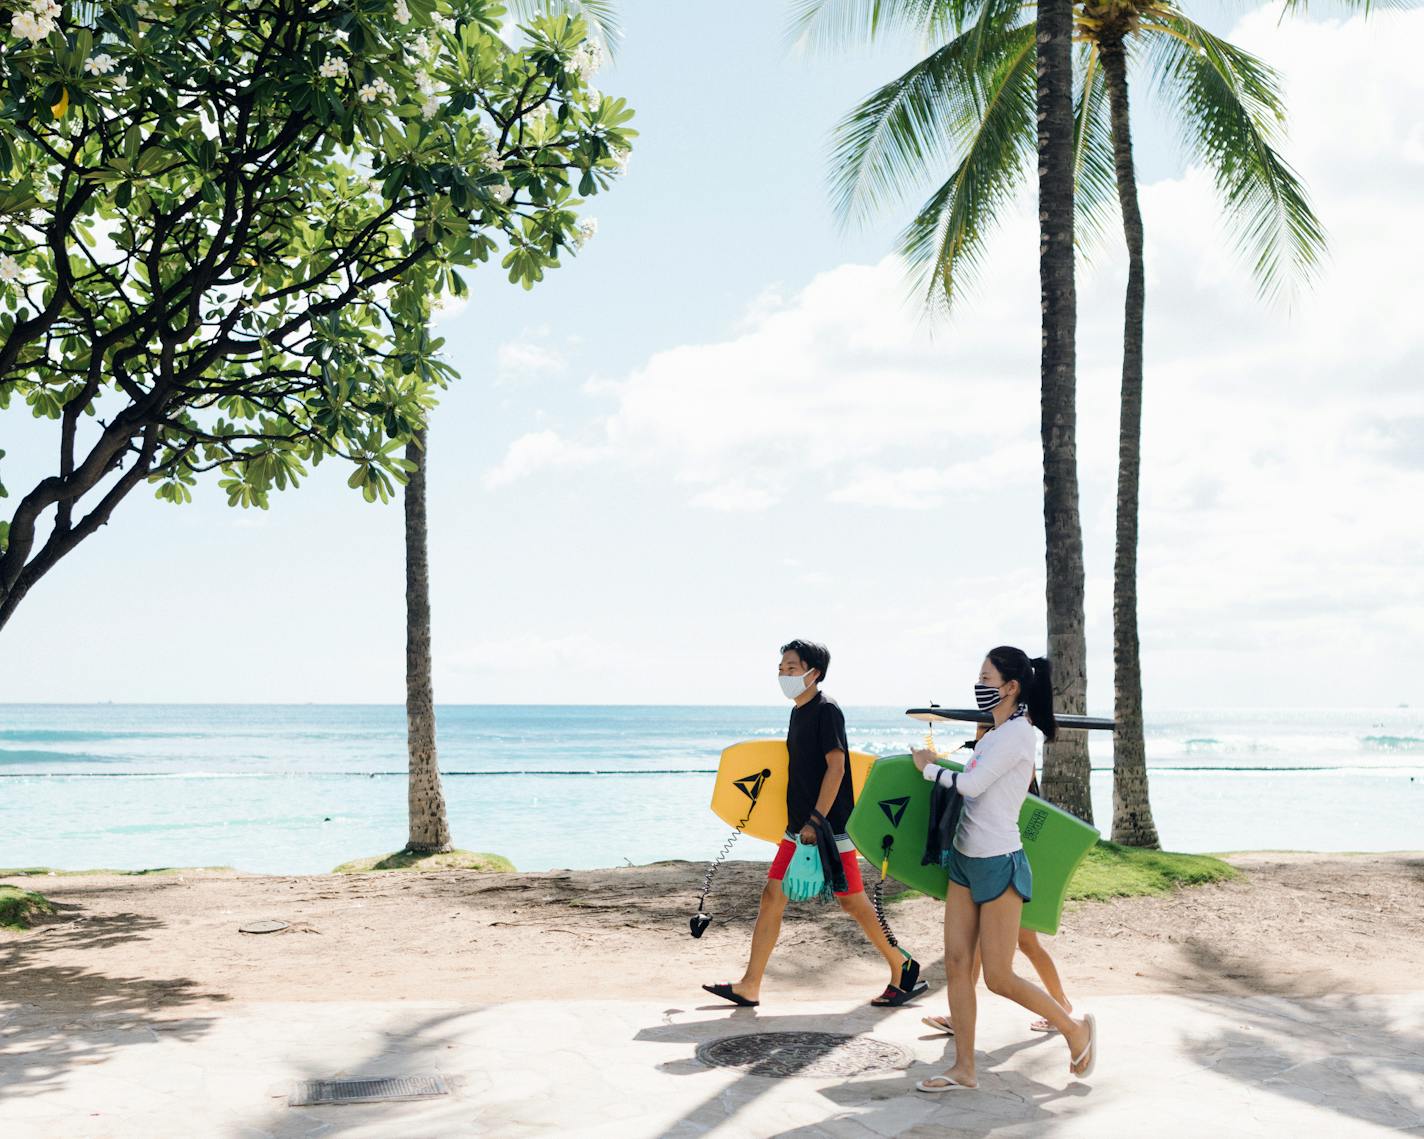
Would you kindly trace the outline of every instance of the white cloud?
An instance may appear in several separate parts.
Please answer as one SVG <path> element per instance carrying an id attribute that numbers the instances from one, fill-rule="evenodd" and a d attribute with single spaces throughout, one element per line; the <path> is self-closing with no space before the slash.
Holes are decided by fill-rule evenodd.
<path id="1" fill-rule="evenodd" d="M 529 382 L 562 374 L 567 368 L 567 360 L 559 350 L 545 343 L 527 340 L 505 342 L 497 349 L 497 377 L 500 383 Z"/>
<path id="2" fill-rule="evenodd" d="M 483 482 L 488 489 L 495 489 L 517 481 L 536 471 L 571 467 L 587 464 L 600 456 L 599 449 L 568 442 L 552 429 L 525 434 L 510 445 L 502 462 L 484 475 Z"/>
<path id="3" fill-rule="evenodd" d="M 1149 278 L 1140 570 L 1143 639 L 1158 693 L 1249 705 L 1264 688 L 1293 701 L 1330 699 L 1331 692 L 1300 693 L 1290 678 L 1296 662 L 1313 661 L 1312 677 L 1338 675 L 1323 660 L 1416 660 L 1424 623 L 1424 536 L 1406 521 L 1424 498 L 1424 342 L 1413 314 L 1424 310 L 1418 214 L 1424 159 L 1417 108 L 1424 99 L 1424 77 L 1411 48 L 1424 34 L 1424 13 L 1377 13 L 1370 21 L 1278 21 L 1273 8 L 1248 15 L 1230 35 L 1280 69 L 1292 114 L 1287 156 L 1306 180 L 1332 241 L 1316 287 L 1294 296 L 1290 310 L 1261 302 L 1243 258 L 1231 247 L 1209 174 L 1200 170 L 1142 187 Z M 517 439 L 490 485 L 504 485 L 575 460 L 684 488 L 689 504 L 719 510 L 767 510 L 817 497 L 825 509 L 912 510 L 1003 515 L 974 540 L 976 586 L 946 566 L 955 596 L 943 609 L 959 633 L 982 619 L 991 580 L 983 553 L 1010 524 L 1025 538 L 1039 533 L 1037 232 L 1028 198 L 993 238 L 981 288 L 950 324 L 928 327 L 905 298 L 904 271 L 892 260 L 824 271 L 799 291 L 761 293 L 726 338 L 659 351 L 621 379 L 586 385 L 590 416 L 564 438 Z M 1119 251 L 1105 250 L 1079 282 L 1079 451 L 1097 704 L 1108 702 L 1123 267 Z M 1018 613 L 1031 628 L 1042 601 L 1039 555 L 1005 567 L 997 619 Z M 873 593 L 857 599 L 885 651 L 910 637 L 885 631 L 916 622 L 917 605 L 898 611 Z M 1367 703 L 1384 694 L 1369 684 L 1334 698 Z"/>

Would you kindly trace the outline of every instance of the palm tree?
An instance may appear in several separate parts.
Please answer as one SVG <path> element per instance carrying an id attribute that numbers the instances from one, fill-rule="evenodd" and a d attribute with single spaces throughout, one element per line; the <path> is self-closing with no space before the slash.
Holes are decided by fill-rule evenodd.
<path id="1" fill-rule="evenodd" d="M 1076 455 L 1076 303 L 1074 242 L 1073 0 L 1040 0 L 1037 31 L 1035 108 L 1039 187 L 1041 322 L 1041 434 L 1044 470 L 1047 648 L 1054 665 L 1055 704 L 1068 712 L 1086 713 L 1086 652 L 1083 548 Z M 1091 824 L 1090 763 L 1085 734 L 1073 733 L 1045 746 L 1042 790 L 1053 801 Z"/>
<path id="2" fill-rule="evenodd" d="M 1169 0 L 1089 0 L 1071 13 L 1077 48 L 1071 124 L 1061 102 L 1042 102 L 1063 57 L 1047 58 L 1049 46 L 1063 47 L 1061 0 L 1033 8 L 1004 0 L 801 0 L 802 30 L 821 40 L 910 29 L 938 47 L 906 73 L 873 93 L 847 116 L 836 133 L 834 188 L 838 211 L 845 220 L 860 217 L 947 165 L 950 175 L 904 230 L 900 246 L 929 305 L 948 307 L 980 264 L 986 236 L 1026 175 L 1028 155 L 1039 149 L 1044 295 L 1043 427 L 1047 540 L 1049 641 L 1064 710 L 1079 711 L 1083 699 L 1082 560 L 1076 496 L 1071 324 L 1072 275 L 1050 259 L 1072 242 L 1072 225 L 1053 213 L 1072 213 L 1088 239 L 1102 233 L 1116 198 L 1129 251 L 1129 277 L 1125 306 L 1114 605 L 1115 717 L 1114 839 L 1156 846 L 1147 789 L 1136 615 L 1136 564 L 1145 292 L 1142 224 L 1132 159 L 1127 65 L 1129 49 L 1141 47 L 1156 90 L 1179 122 L 1190 156 L 1210 167 L 1238 243 L 1251 258 L 1263 293 L 1276 292 L 1287 278 L 1308 272 L 1323 250 L 1324 236 L 1296 176 L 1276 150 L 1285 115 L 1274 73 L 1254 56 L 1204 30 Z M 1044 791 L 1053 801 L 1091 820 L 1086 745 L 1071 751 L 1055 746 L 1045 754 Z M 1064 159 L 1070 148 L 1073 206 L 1056 184 Z"/>
<path id="3" fill-rule="evenodd" d="M 408 841 L 404 851 L 414 854 L 443 853 L 453 848 L 439 772 L 433 695 L 426 498 L 427 427 L 417 432 L 406 447 L 407 480 L 404 494 L 407 628 L 406 655 L 408 774 Z M 510 14 L 525 20 L 544 14 L 565 11 L 585 18 L 590 38 L 611 55 L 620 32 L 615 5 L 605 0 L 514 0 Z"/>
<path id="4" fill-rule="evenodd" d="M 409 836 L 405 851 L 418 855 L 451 851 L 452 843 L 438 767 L 432 673 L 426 485 L 427 429 L 421 428 L 407 445 L 405 457 L 409 466 L 403 498 L 405 527 L 407 632 L 406 641 L 406 701 L 408 736 L 408 802 Z"/>

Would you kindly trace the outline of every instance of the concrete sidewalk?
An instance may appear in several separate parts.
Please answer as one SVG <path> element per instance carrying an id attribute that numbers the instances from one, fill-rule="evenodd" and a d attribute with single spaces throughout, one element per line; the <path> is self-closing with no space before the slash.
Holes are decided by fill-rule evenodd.
<path id="1" fill-rule="evenodd" d="M 317 1136 L 441 1139 L 448 1136 L 728 1137 L 1023 1136 L 1330 1136 L 1424 1134 L 1424 995 L 1327 999 L 1129 996 L 1083 1003 L 1099 1020 L 1102 1046 L 1098 1070 L 1087 1084 L 1068 1077 L 1065 1044 L 1027 1031 L 1028 1013 L 984 993 L 980 1001 L 980 1090 L 931 1097 L 912 1091 L 914 1081 L 943 1068 L 951 1042 L 927 1035 L 918 1017 L 941 1010 L 942 996 L 920 1008 L 880 1011 L 841 1002 L 769 1002 L 761 1009 L 730 1012 L 693 993 L 680 1002 L 520 1002 L 483 1007 L 403 1002 L 216 1005 L 188 1014 L 59 1013 L 32 1005 L 0 1005 L 0 1135 L 7 1139 Z M 916 1059 L 911 1068 L 850 1078 L 762 1078 L 699 1063 L 695 1045 L 725 1035 L 778 1030 L 853 1032 L 900 1044 Z M 293 1080 L 344 1075 L 430 1074 L 445 1074 L 453 1094 L 439 1100 L 316 1108 L 288 1108 L 285 1097 Z"/>

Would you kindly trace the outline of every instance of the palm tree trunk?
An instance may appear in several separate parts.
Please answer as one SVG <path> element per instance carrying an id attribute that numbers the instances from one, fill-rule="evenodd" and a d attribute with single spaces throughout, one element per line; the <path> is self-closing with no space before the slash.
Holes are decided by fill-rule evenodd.
<path id="1" fill-rule="evenodd" d="M 1129 260 L 1125 305 L 1121 396 L 1113 611 L 1114 641 L 1115 720 L 1112 837 L 1116 843 L 1158 849 L 1160 844 L 1150 808 L 1145 752 L 1137 607 L 1137 561 L 1141 444 L 1141 419 L 1144 375 L 1143 352 L 1145 300 L 1144 233 L 1137 192 L 1130 126 L 1126 51 L 1121 35 L 1111 34 L 1100 40 L 1100 51 L 1109 97 L 1117 183 Z"/>
<path id="2" fill-rule="evenodd" d="M 407 642 L 406 652 L 408 747 L 409 769 L 408 788 L 409 839 L 405 849 L 416 854 L 449 851 L 452 845 L 438 767 L 431 667 L 431 645 L 426 506 L 426 432 L 423 428 L 406 448 L 406 459 L 414 464 L 404 491 L 406 558 Z"/>
<path id="3" fill-rule="evenodd" d="M 1055 686 L 1055 707 L 1069 713 L 1086 713 L 1086 649 L 1084 627 L 1084 573 L 1076 459 L 1076 438 L 1074 230 L 1072 44 L 1073 0 L 1041 0 L 1038 7 L 1037 72 L 1041 303 L 1042 311 L 1041 372 L 1041 428 L 1044 459 L 1044 499 L 1048 652 L 1052 661 Z M 1092 822 L 1087 737 L 1076 732 L 1071 735 L 1045 747 L 1042 787 L 1046 798 L 1084 820 Z"/>

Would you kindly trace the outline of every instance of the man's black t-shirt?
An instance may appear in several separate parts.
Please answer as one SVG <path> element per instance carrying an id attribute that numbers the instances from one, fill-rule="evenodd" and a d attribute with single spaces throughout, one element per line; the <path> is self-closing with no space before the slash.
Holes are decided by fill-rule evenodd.
<path id="1" fill-rule="evenodd" d="M 827 818 L 835 834 L 843 834 L 853 806 L 852 783 L 844 714 L 835 700 L 819 692 L 811 701 L 792 709 L 788 730 L 789 772 L 787 794 L 788 832 L 794 835 L 807 823 L 819 796 L 826 773 L 826 754 L 839 749 L 846 753 L 846 765 L 839 789 Z"/>

